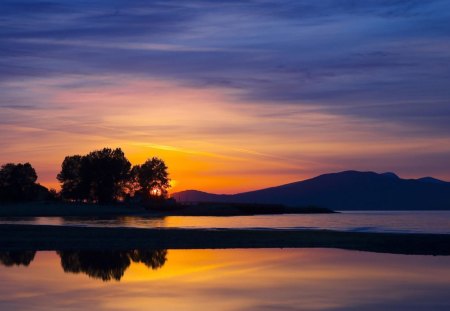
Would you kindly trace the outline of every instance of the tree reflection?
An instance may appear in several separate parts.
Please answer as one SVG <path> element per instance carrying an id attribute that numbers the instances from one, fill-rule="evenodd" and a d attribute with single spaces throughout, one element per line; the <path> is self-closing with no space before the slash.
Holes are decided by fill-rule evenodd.
<path id="1" fill-rule="evenodd" d="M 132 262 L 143 263 L 148 267 L 155 270 L 163 266 L 166 261 L 167 250 L 134 250 L 132 251 L 57 251 L 61 259 L 61 264 L 65 272 L 76 273 L 85 273 L 90 277 L 107 281 L 113 280 L 120 281 L 126 270 Z"/>
<path id="2" fill-rule="evenodd" d="M 166 257 L 167 255 L 167 250 L 134 250 L 129 253 L 130 257 L 133 262 L 139 263 L 143 263 L 148 267 L 154 270 L 155 270 L 162 267 L 165 263 L 167 259 Z"/>
<path id="3" fill-rule="evenodd" d="M 20 265 L 27 266 L 32 262 L 35 256 L 36 252 L 34 251 L 1 251 L 0 254 L 0 263 L 6 266 L 10 267 L 15 265 L 20 266 Z"/>

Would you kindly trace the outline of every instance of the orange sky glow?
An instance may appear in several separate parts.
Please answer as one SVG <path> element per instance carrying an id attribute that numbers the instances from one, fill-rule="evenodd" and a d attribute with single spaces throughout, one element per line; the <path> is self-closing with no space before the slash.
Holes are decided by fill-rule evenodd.
<path id="1" fill-rule="evenodd" d="M 168 165 L 173 186 L 170 192 L 192 189 L 218 193 L 234 193 L 298 181 L 322 174 L 348 170 L 392 172 L 403 178 L 418 178 L 428 176 L 450 181 L 450 138 L 449 73 L 450 54 L 448 23 L 450 8 L 449 1 L 350 1 L 349 5 L 336 1 L 290 1 L 246 1 L 230 2 L 150 1 L 52 1 L 44 4 L 27 1 L 1 1 L 0 40 L 2 48 L 0 62 L 0 164 L 30 162 L 36 169 L 42 185 L 59 188 L 56 177 L 65 156 L 86 153 L 106 147 L 122 149 L 134 165 L 154 156 L 161 157 Z"/>
<path id="2" fill-rule="evenodd" d="M 219 193 L 232 193 L 272 186 L 304 179 L 323 173 L 349 169 L 388 171 L 393 170 L 405 177 L 420 177 L 422 170 L 415 165 L 417 158 L 438 152 L 450 152 L 450 144 L 445 137 L 431 137 L 411 136 L 409 129 L 390 122 L 374 123 L 363 119 L 329 113 L 306 103 L 302 105 L 266 105 L 251 101 L 241 102 L 239 91 L 226 89 L 193 87 L 162 80 L 103 76 L 96 77 L 96 81 L 104 81 L 103 85 L 88 86 L 89 84 L 67 88 L 60 87 L 61 83 L 69 85 L 78 81 L 81 77 L 75 76 L 64 79 L 42 79 L 28 81 L 27 96 L 44 98 L 48 104 L 47 108 L 34 110 L 2 109 L 14 122 L 1 125 L 3 144 L 1 163 L 30 161 L 39 174 L 39 182 L 46 186 L 58 188 L 56 177 L 62 161 L 66 155 L 81 154 L 104 147 L 121 147 L 133 164 L 138 164 L 153 156 L 161 157 L 167 163 L 172 181 L 172 192 L 190 189 L 195 189 Z M 436 177 L 449 179 L 448 172 L 434 173 Z M 432 171 L 433 163 L 423 164 Z"/>

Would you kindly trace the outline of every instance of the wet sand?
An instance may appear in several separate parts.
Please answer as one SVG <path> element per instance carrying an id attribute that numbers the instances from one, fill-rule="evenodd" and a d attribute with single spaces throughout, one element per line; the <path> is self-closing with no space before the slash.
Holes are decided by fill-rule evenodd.
<path id="1" fill-rule="evenodd" d="M 0 225 L 0 250 L 120 250 L 143 249 L 200 249 L 233 248 L 335 248 L 397 254 L 436 255 L 450 255 L 450 235 L 442 234 L 411 234 L 343 232 L 326 230 L 306 230 L 302 231 L 292 230 L 192 229 L 154 229 L 120 228 L 69 227 L 57 226 L 15 225 Z"/>

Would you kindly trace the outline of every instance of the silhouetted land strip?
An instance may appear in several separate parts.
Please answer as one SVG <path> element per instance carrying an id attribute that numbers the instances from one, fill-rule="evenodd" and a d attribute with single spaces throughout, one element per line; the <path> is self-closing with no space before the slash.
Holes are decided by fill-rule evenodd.
<path id="1" fill-rule="evenodd" d="M 16 251 L 21 250 L 121 250 L 144 249 L 203 249 L 226 248 L 334 248 L 396 254 L 436 255 L 450 255 L 450 235 L 440 234 L 408 234 L 344 232 L 324 230 L 307 230 L 303 231 L 289 230 L 253 230 L 231 229 L 154 229 L 120 228 L 67 227 L 57 226 L 8 225 L 0 225 L 0 250 Z"/>
<path id="2" fill-rule="evenodd" d="M 147 208 L 140 206 L 128 206 L 124 204 L 106 205 L 75 203 L 53 202 L 31 202 L 27 203 L 18 203 L 0 204 L 0 217 L 49 217 L 53 216 L 57 217 L 74 216 L 100 217 L 111 216 L 235 216 L 250 215 L 273 214 L 300 214 L 323 213 L 333 213 L 333 211 L 325 208 L 315 207 L 290 207 L 274 204 L 251 204 L 241 203 L 237 204 L 229 203 L 203 203 L 192 205 L 184 205 L 166 206 Z"/>
<path id="3" fill-rule="evenodd" d="M 171 195 L 179 202 L 191 201 L 196 202 L 212 202 L 259 203 L 283 204 L 290 206 L 303 206 L 312 204 L 336 210 L 450 210 L 450 183 L 430 177 L 415 179 L 403 179 L 392 173 L 379 174 L 372 172 L 346 171 L 337 173 L 325 174 L 309 179 L 284 185 L 230 195 L 221 195 L 193 190 L 182 191 Z"/>
<path id="4" fill-rule="evenodd" d="M 18 203 L 0 204 L 0 217 L 44 217 L 85 216 L 89 217 L 102 216 L 114 216 L 143 215 L 147 212 L 142 208 L 131 208 L 121 205 L 102 205 L 78 203 L 52 202 L 28 202 L 26 203 Z"/>
<path id="5" fill-rule="evenodd" d="M 329 209 L 320 207 L 312 206 L 295 207 L 282 205 L 283 204 L 268 204 L 246 203 L 226 203 L 206 202 L 204 203 L 199 203 L 192 205 L 177 205 L 171 208 L 164 207 L 161 209 L 153 209 L 153 211 L 162 211 L 165 215 L 194 216 L 235 216 L 256 215 L 295 214 L 312 214 L 335 213 L 335 212 Z"/>

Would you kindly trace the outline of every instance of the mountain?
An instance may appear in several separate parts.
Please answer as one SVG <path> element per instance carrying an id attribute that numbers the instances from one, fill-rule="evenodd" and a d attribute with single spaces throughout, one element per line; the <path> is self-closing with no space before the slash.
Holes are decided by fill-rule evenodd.
<path id="1" fill-rule="evenodd" d="M 423 182 L 439 184 L 443 184 L 447 183 L 447 182 L 431 177 L 423 177 L 416 180 Z"/>
<path id="2" fill-rule="evenodd" d="M 236 203 L 283 204 L 291 206 L 304 206 L 313 205 L 338 210 L 450 210 L 450 183 L 429 177 L 417 179 L 403 179 L 392 173 L 386 173 L 380 174 L 372 172 L 346 171 L 337 173 L 326 174 L 302 181 L 274 187 L 231 195 L 220 195 L 192 190 L 179 192 L 172 195 L 179 202 L 213 202 Z"/>

